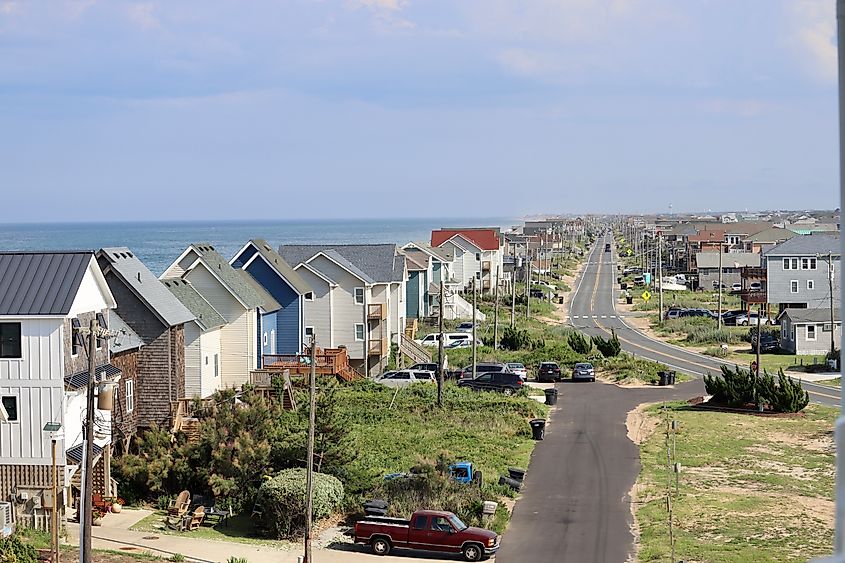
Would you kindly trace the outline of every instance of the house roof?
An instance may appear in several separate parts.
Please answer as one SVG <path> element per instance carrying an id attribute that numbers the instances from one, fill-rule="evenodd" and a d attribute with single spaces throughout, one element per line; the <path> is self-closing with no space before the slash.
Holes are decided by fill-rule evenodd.
<path id="1" fill-rule="evenodd" d="M 431 238 L 431 246 L 438 247 L 448 240 L 459 234 L 483 250 L 498 250 L 500 247 L 500 240 L 498 234 L 495 229 L 489 228 L 462 228 L 460 229 L 440 229 L 432 231 Z"/>
<path id="2" fill-rule="evenodd" d="M 771 227 L 752 235 L 749 236 L 745 239 L 750 242 L 767 243 L 773 243 L 783 241 L 797 236 L 797 234 L 787 229 L 775 227 Z"/>
<path id="3" fill-rule="evenodd" d="M 282 277 L 301 295 L 313 291 L 309 285 L 278 252 L 269 245 L 266 240 L 260 239 L 252 239 L 250 242 L 260 255 L 266 260 L 268 264 L 278 272 L 281 277 Z"/>
<path id="4" fill-rule="evenodd" d="M 66 387 L 73 390 L 82 388 L 89 383 L 89 371 L 85 369 L 69 375 L 65 376 L 64 380 Z M 109 363 L 97 366 L 95 370 L 95 381 L 98 382 L 108 379 L 112 379 L 122 374 L 122 370 Z"/>
<path id="5" fill-rule="evenodd" d="M 399 253 L 397 244 L 376 244 L 346 245 L 280 245 L 279 254 L 290 264 L 297 264 L 306 263 L 317 254 L 322 253 L 368 283 L 379 283 L 400 282 L 404 281 L 405 256 Z"/>
<path id="6" fill-rule="evenodd" d="M 693 242 L 719 242 L 724 241 L 725 234 L 725 230 L 721 229 L 702 229 L 695 234 L 688 236 L 688 241 Z"/>
<path id="7" fill-rule="evenodd" d="M 431 246 L 428 242 L 422 241 L 415 241 L 405 245 L 404 249 L 412 245 L 442 262 L 452 262 L 454 259 L 454 254 L 445 248 Z"/>
<path id="8" fill-rule="evenodd" d="M 0 315 L 66 315 L 70 310 L 86 271 L 93 257 L 93 251 L 63 251 L 59 252 L 0 252 Z"/>
<path id="9" fill-rule="evenodd" d="M 833 235 L 829 234 L 812 234 L 796 236 L 777 245 L 766 253 L 766 256 L 815 256 L 818 254 L 826 254 L 831 251 L 835 257 L 840 255 L 840 239 L 838 234 Z"/>
<path id="10" fill-rule="evenodd" d="M 780 317 L 788 317 L 793 324 L 812 323 L 830 323 L 830 311 L 828 307 L 823 308 L 806 309 L 792 308 L 787 308 L 781 313 Z M 841 322 L 840 310 L 835 308 L 834 313 L 835 322 Z"/>
<path id="11" fill-rule="evenodd" d="M 429 255 L 422 251 L 417 249 L 406 249 L 404 252 L 407 260 L 408 270 L 416 271 L 427 270 L 429 259 Z"/>
<path id="12" fill-rule="evenodd" d="M 723 228 L 726 234 L 740 234 L 749 235 L 758 233 L 771 227 L 772 223 L 757 221 L 743 221 L 739 222 L 723 224 Z"/>
<path id="13" fill-rule="evenodd" d="M 210 244 L 206 243 L 196 243 L 191 245 L 190 249 L 196 253 L 206 265 L 223 283 L 233 295 L 244 304 L 245 308 L 250 309 L 262 307 L 266 300 L 265 296 L 256 291 L 254 287 L 250 284 Z"/>
<path id="14" fill-rule="evenodd" d="M 117 333 L 118 335 L 108 340 L 110 353 L 117 353 L 140 348 L 145 343 L 141 337 L 130 327 L 125 322 L 114 310 L 109 310 L 108 326 L 110 331 Z"/>
<path id="15" fill-rule="evenodd" d="M 262 299 L 262 304 L 259 306 L 267 313 L 275 312 L 281 309 L 281 305 L 272 296 L 250 273 L 244 270 L 236 270 L 244 279 L 244 280 Z"/>
<path id="16" fill-rule="evenodd" d="M 72 462 L 78 465 L 82 463 L 83 455 L 84 442 L 73 446 L 66 451 L 66 458 Z M 103 447 L 93 442 L 93 453 L 95 457 L 103 453 Z"/>
<path id="17" fill-rule="evenodd" d="M 204 330 L 208 330 L 225 325 L 226 321 L 220 314 L 193 286 L 189 281 L 180 278 L 164 279 L 161 283 L 194 314 L 196 322 L 202 326 Z"/>
<path id="18" fill-rule="evenodd" d="M 741 267 L 760 267 L 760 254 L 747 252 L 732 252 L 730 253 L 722 253 L 722 268 Z M 719 268 L 719 252 L 700 252 L 696 253 L 696 264 L 698 268 Z"/>
<path id="19" fill-rule="evenodd" d="M 129 248 L 123 247 L 104 248 L 97 252 L 98 261 L 104 273 L 112 272 L 166 325 L 172 327 L 192 321 L 195 317 L 159 280 Z"/>

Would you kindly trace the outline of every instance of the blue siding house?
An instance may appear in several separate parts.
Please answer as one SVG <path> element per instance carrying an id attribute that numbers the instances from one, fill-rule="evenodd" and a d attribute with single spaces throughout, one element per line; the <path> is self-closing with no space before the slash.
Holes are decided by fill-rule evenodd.
<path id="1" fill-rule="evenodd" d="M 262 354 L 294 354 L 303 352 L 305 326 L 303 301 L 312 296 L 312 289 L 302 278 L 266 241 L 259 239 L 252 239 L 231 260 L 231 265 L 246 272 L 278 302 L 281 308 L 273 314 L 263 316 L 259 342 L 259 346 Z"/>

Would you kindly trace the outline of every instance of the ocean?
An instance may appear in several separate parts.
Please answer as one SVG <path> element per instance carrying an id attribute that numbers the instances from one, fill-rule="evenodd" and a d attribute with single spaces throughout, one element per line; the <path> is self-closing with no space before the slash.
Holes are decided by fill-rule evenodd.
<path id="1" fill-rule="evenodd" d="M 167 222 L 0 224 L 0 250 L 96 250 L 103 247 L 124 246 L 129 248 L 157 275 L 161 274 L 181 253 L 191 243 L 208 242 L 225 257 L 230 259 L 250 238 L 263 238 L 275 247 L 281 244 L 341 244 L 392 243 L 402 244 L 412 241 L 430 241 L 431 230 L 449 226 L 468 227 L 486 226 L 493 227 L 507 227 L 521 223 L 518 218 L 488 218 L 327 220 Z"/>

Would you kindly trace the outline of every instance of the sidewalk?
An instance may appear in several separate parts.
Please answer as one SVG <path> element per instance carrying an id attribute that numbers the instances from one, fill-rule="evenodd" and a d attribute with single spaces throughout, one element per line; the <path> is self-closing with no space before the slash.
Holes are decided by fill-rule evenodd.
<path id="1" fill-rule="evenodd" d="M 205 563 L 225 562 L 230 557 L 244 558 L 250 563 L 296 563 L 303 552 L 303 546 L 294 544 L 288 549 L 284 549 L 240 543 L 193 538 L 188 535 L 174 535 L 134 531 L 128 528 L 153 512 L 148 510 L 125 510 L 119 514 L 110 514 L 103 522 L 103 526 L 92 528 L 92 544 L 95 549 L 106 549 L 138 554 L 147 553 L 167 559 L 176 554 L 184 555 L 186 561 Z M 438 554 L 403 552 L 394 556 L 382 557 L 369 554 L 367 546 L 350 544 L 341 544 L 337 549 L 313 549 L 314 562 L 325 563 L 407 563 L 415 559 L 421 559 L 433 563 L 450 563 L 461 560 L 460 556 L 445 556 Z M 79 525 L 74 523 L 68 523 L 68 544 L 78 545 Z"/>

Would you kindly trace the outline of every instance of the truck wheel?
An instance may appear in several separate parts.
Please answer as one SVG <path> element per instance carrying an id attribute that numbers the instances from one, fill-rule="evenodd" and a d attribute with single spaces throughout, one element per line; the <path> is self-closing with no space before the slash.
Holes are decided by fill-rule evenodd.
<path id="1" fill-rule="evenodd" d="M 375 538 L 371 540 L 371 546 L 373 553 L 377 555 L 384 556 L 388 555 L 391 551 L 392 547 L 390 543 L 387 539 L 383 538 Z"/>
<path id="2" fill-rule="evenodd" d="M 483 548 L 478 545 L 474 544 L 470 544 L 463 548 L 463 556 L 466 561 L 475 562 L 480 561 L 483 555 Z"/>

